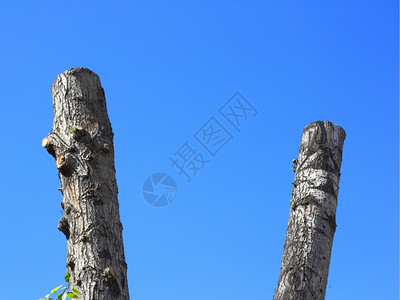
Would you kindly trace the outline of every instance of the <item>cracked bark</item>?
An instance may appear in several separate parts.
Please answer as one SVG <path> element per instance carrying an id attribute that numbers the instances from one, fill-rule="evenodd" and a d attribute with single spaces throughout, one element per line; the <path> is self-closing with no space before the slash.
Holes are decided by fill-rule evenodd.
<path id="1" fill-rule="evenodd" d="M 81 293 L 80 299 L 87 300 L 129 300 L 129 294 L 127 280 L 127 266 L 125 261 L 118 201 L 117 195 L 118 191 L 115 177 L 113 135 L 107 112 L 105 96 L 98 76 L 87 68 L 76 68 L 65 71 L 57 77 L 52 85 L 54 119 L 51 133 L 43 139 L 42 144 L 56 160 L 56 166 L 59 171 L 63 199 L 61 203 L 64 213 L 58 227 L 65 235 L 67 240 L 67 267 L 71 275 L 70 280 L 71 287 L 76 287 Z"/>
<path id="2" fill-rule="evenodd" d="M 290 212 L 278 284 L 273 297 L 274 300 L 323 300 L 325 296 L 333 239 L 336 226 L 336 212 L 343 144 L 346 135 L 344 130 L 339 126 L 327 121 L 319 121 L 310 124 L 303 129 L 298 159 L 294 161 L 295 180 L 293 186 Z"/>

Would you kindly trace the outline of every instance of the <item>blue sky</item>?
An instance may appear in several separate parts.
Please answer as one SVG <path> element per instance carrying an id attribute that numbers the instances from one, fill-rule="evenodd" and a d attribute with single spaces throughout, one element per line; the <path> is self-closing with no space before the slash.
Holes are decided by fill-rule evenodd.
<path id="1" fill-rule="evenodd" d="M 131 298 L 139 300 L 271 299 L 278 279 L 289 211 L 292 181 L 291 160 L 297 156 L 303 127 L 315 120 L 328 120 L 343 127 L 347 134 L 344 148 L 337 216 L 338 225 L 334 239 L 326 299 L 398 299 L 399 266 L 398 137 L 398 2 L 380 1 L 181 1 L 93 2 L 54 1 L 34 3 L 3 1 L 0 5 L 0 74 L 2 135 L 0 189 L 1 210 L 0 215 L 0 293 L 2 299 L 38 299 L 63 282 L 65 270 L 66 244 L 64 235 L 56 229 L 61 215 L 59 184 L 54 160 L 41 146 L 41 141 L 51 130 L 53 115 L 50 86 L 57 75 L 69 68 L 81 66 L 89 68 L 99 75 L 106 93 L 109 115 L 114 130 L 117 178 Z M 147 177 L 158 172 L 169 174 L 177 184 L 177 195 L 170 205 L 159 209 L 149 205 L 143 198 L 142 187 Z M 194 134 L 213 116 L 234 137 L 213 157 L 194 139 Z M 169 160 L 186 141 L 209 161 L 189 182 Z M 237 91 L 258 111 L 235 129 L 218 111 Z"/>

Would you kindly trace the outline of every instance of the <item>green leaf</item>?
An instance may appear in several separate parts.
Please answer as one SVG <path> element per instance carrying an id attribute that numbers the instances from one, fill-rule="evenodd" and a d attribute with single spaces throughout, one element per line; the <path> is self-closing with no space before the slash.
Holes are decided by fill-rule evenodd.
<path id="1" fill-rule="evenodd" d="M 53 289 L 50 293 L 50 294 L 55 293 L 56 293 L 57 290 L 61 288 L 62 285 L 59 286 Z"/>
<path id="2" fill-rule="evenodd" d="M 66 273 L 65 277 L 64 277 L 66 282 L 70 283 L 69 282 L 69 280 L 71 275 L 67 269 Z"/>
<path id="3" fill-rule="evenodd" d="M 73 299 L 77 299 L 80 297 L 73 292 L 68 292 L 67 295 L 69 298 Z"/>
<path id="4" fill-rule="evenodd" d="M 74 287 L 73 287 L 72 290 L 75 294 L 80 295 L 82 294 L 76 289 L 78 288 Z"/>

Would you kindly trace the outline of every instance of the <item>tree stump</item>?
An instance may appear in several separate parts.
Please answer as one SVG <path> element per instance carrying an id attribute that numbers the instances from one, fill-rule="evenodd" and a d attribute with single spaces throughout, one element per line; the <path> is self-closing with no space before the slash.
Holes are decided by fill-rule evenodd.
<path id="1" fill-rule="evenodd" d="M 336 226 L 336 212 L 343 144 L 346 136 L 345 131 L 339 126 L 328 121 L 324 122 L 320 121 L 309 124 L 303 131 L 298 158 L 294 162 L 295 179 L 293 185 L 290 213 L 283 255 L 278 284 L 273 297 L 274 300 L 323 300 L 325 296 L 333 239 Z"/>
<path id="2" fill-rule="evenodd" d="M 71 275 L 70 280 L 71 287 L 76 287 L 81 293 L 80 299 L 87 300 L 129 300 L 127 277 L 127 266 L 125 260 L 122 236 L 122 227 L 119 214 L 118 192 L 115 176 L 113 134 L 107 112 L 105 95 L 98 76 L 90 70 L 85 68 L 74 68 L 64 72 L 57 77 L 52 85 L 54 119 L 51 133 L 43 139 L 42 144 L 55 159 L 59 175 L 63 197 L 61 204 L 64 214 L 57 227 L 65 234 L 67 241 L 67 268 Z"/>

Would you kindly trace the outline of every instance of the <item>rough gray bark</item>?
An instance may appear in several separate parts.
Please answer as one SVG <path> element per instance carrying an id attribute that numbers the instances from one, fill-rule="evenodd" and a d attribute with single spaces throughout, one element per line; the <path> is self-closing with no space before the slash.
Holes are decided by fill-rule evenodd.
<path id="1" fill-rule="evenodd" d="M 343 144 L 346 135 L 344 130 L 339 126 L 328 121 L 324 122 L 320 121 L 309 124 L 303 131 L 298 159 L 294 161 L 295 178 L 293 186 L 291 205 L 282 261 L 278 283 L 273 298 L 275 300 L 323 300 L 325 296 L 333 238 L 336 227 L 336 212 Z"/>
<path id="2" fill-rule="evenodd" d="M 125 300 L 129 299 L 127 279 L 127 266 L 125 261 L 118 201 L 117 196 L 118 191 L 115 177 L 113 135 L 110 122 L 108 117 L 104 92 L 98 76 L 87 68 L 76 68 L 65 71 L 57 77 L 52 85 L 54 116 L 52 132 L 42 140 L 42 145 L 55 157 L 61 183 L 61 190 L 63 197 L 61 205 L 65 213 L 59 223 L 59 230 L 63 232 L 67 239 L 67 267 L 71 275 L 70 282 L 71 287 L 76 287 L 82 293 L 80 299 L 87 300 Z"/>

